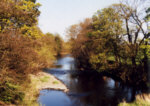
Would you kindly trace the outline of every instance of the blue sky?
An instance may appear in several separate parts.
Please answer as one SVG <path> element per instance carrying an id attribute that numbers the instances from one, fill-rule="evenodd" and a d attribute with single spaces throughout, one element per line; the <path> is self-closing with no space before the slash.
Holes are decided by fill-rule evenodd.
<path id="1" fill-rule="evenodd" d="M 51 33 L 56 33 L 60 34 L 63 38 L 65 37 L 65 33 L 67 28 L 72 25 L 75 24 L 79 23 L 79 22 L 88 17 L 92 17 L 93 14 L 98 10 L 106 7 L 114 3 L 116 3 L 119 1 L 117 0 L 36 0 L 42 5 L 40 8 L 41 14 L 39 18 L 39 26 L 44 33 L 50 32 Z"/>

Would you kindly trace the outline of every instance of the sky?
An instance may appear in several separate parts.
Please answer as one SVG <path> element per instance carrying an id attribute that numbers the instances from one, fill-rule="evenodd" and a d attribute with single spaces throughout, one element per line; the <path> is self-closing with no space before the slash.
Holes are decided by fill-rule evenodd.
<path id="1" fill-rule="evenodd" d="M 41 13 L 39 17 L 39 26 L 43 32 L 44 33 L 50 32 L 51 33 L 56 33 L 60 34 L 62 38 L 65 38 L 65 33 L 67 29 L 70 26 L 74 24 L 76 24 L 82 21 L 86 18 L 89 18 L 93 16 L 96 11 L 109 6 L 110 5 L 118 2 L 118 0 L 38 0 L 36 1 L 42 5 L 40 8 Z"/>

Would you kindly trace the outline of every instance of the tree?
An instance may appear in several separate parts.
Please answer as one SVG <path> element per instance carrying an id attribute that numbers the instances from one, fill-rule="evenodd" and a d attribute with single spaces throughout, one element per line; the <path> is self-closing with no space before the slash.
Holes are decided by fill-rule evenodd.
<path id="1" fill-rule="evenodd" d="M 82 22 L 81 22 L 78 24 L 73 25 L 68 29 L 67 33 L 70 38 L 70 40 L 72 47 L 72 53 L 74 57 L 75 57 L 78 62 L 78 66 L 81 68 L 89 68 L 90 66 L 89 62 L 90 56 L 90 51 L 92 51 L 91 48 L 92 50 L 91 46 L 87 46 L 90 45 L 91 45 L 89 41 L 88 35 L 89 31 L 90 33 L 92 29 L 92 20 L 88 18 L 86 19 Z"/>
<path id="2" fill-rule="evenodd" d="M 145 8 L 145 4 L 149 1 L 147 0 L 135 0 L 131 1 L 127 0 L 122 2 L 120 3 L 122 4 L 117 4 L 112 6 L 120 15 L 122 19 L 124 24 L 125 32 L 121 35 L 125 36 L 123 37 L 127 36 L 126 43 L 127 46 L 129 51 L 129 57 L 130 57 L 132 61 L 132 65 L 136 67 L 136 59 L 139 57 L 138 54 L 140 50 L 140 46 L 144 44 L 146 39 L 150 37 L 149 36 L 147 32 L 148 27 L 146 26 L 147 22 L 145 19 L 146 15 Z M 143 52 L 145 56 L 146 50 L 143 51 Z M 142 59 L 139 59 L 139 61 L 142 61 Z M 130 4 L 128 3 L 130 2 Z"/>
<path id="3" fill-rule="evenodd" d="M 43 35 L 44 37 L 44 35 L 40 29 L 39 27 L 34 25 L 35 26 L 28 26 L 24 25 L 23 28 L 22 26 L 20 30 L 22 35 L 26 37 L 28 37 L 32 39 L 38 39 L 42 37 Z"/>
<path id="4" fill-rule="evenodd" d="M 96 70 L 100 72 L 104 71 L 119 77 L 123 80 L 128 81 L 139 83 L 140 83 L 147 80 L 147 68 L 145 68 L 147 65 L 147 57 L 149 53 L 149 41 L 150 35 L 148 31 L 148 27 L 147 25 L 149 17 L 149 13 L 150 9 L 146 7 L 146 10 L 144 3 L 147 3 L 148 0 L 132 0 L 134 1 L 124 0 L 126 1 L 119 3 L 121 4 L 114 4 L 108 7 L 98 11 L 92 18 L 92 20 L 84 20 L 86 21 L 79 23 L 81 24 L 76 24 L 70 27 L 68 31 L 68 35 L 70 35 L 70 41 L 72 41 L 72 53 L 75 58 L 76 58 L 79 68 L 84 69 Z M 131 5 L 129 3 L 130 1 Z"/>
<path id="5" fill-rule="evenodd" d="M 12 31 L 17 32 L 15 31 L 20 31 L 20 28 L 25 27 L 23 26 L 31 27 L 36 25 L 37 23 L 37 17 L 38 17 L 40 13 L 38 9 L 40 5 L 39 3 L 35 3 L 27 0 L 1 0 L 0 3 L 1 7 L 0 5 L 0 32 Z"/>
<path id="6" fill-rule="evenodd" d="M 57 56 L 60 56 L 62 49 L 63 40 L 61 38 L 59 34 L 56 34 L 54 38 L 54 39 L 56 46 L 55 51 L 56 49 Z"/>
<path id="7" fill-rule="evenodd" d="M 30 1 L 34 3 L 37 1 L 35 0 L 27 0 L 25 1 Z"/>
<path id="8" fill-rule="evenodd" d="M 122 24 L 122 20 L 117 12 L 111 7 L 109 7 L 97 12 L 97 14 L 93 16 L 93 30 L 90 35 L 90 37 L 92 40 L 93 44 L 93 48 L 97 49 L 95 50 L 94 50 L 90 60 L 91 63 L 95 69 L 98 68 L 100 70 L 107 70 L 105 69 L 110 68 L 109 65 L 111 64 L 109 64 L 112 60 L 110 57 L 115 58 L 115 61 L 113 60 L 116 65 L 118 66 L 120 62 L 119 53 L 120 52 L 119 49 L 120 49 L 119 45 L 121 42 L 121 37 L 120 35 L 123 31 Z"/>
<path id="9" fill-rule="evenodd" d="M 146 11 L 147 14 L 146 17 L 147 20 L 150 20 L 150 6 Z"/>
<path id="10" fill-rule="evenodd" d="M 149 34 L 150 34 L 150 6 L 146 11 L 147 14 L 145 18 L 148 24 L 148 34 Z M 150 36 L 150 35 L 149 35 L 147 36 Z"/>

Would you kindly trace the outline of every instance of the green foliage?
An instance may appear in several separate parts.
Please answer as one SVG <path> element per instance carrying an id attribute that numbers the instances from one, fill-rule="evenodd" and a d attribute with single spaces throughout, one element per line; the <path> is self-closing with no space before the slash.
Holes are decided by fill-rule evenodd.
<path id="1" fill-rule="evenodd" d="M 26 32 L 31 34 L 29 35 L 34 35 L 30 33 L 32 32 L 30 31 L 35 30 L 35 27 L 34 27 L 37 23 L 37 17 L 38 17 L 40 13 L 38 9 L 40 5 L 39 3 L 35 3 L 27 0 L 1 0 L 0 3 L 1 7 L 0 8 L 0 32 L 4 32 L 8 31 L 6 32 L 13 31 L 20 31 L 20 29 L 28 30 Z M 25 33 L 25 31 L 22 32 Z"/>
<path id="2" fill-rule="evenodd" d="M 42 37 L 34 39 L 32 38 L 31 40 L 29 37 L 21 36 L 20 35 L 18 32 L 15 36 L 13 32 L 11 33 L 12 32 L 8 33 L 0 33 L 0 62 L 0 81 L 1 79 L 0 93 L 3 95 L 0 95 L 0 101 L 4 101 L 5 103 L 20 104 L 24 98 L 22 89 L 25 85 L 23 84 L 28 83 L 29 83 L 29 77 L 28 79 L 29 74 L 33 74 L 36 73 L 43 68 L 48 67 L 52 64 L 55 59 L 55 56 L 57 53 L 56 49 L 57 47 L 54 35 L 50 34 L 43 35 Z M 5 91 L 2 89 L 7 88 L 7 86 L 8 86 L 13 89 L 5 89 Z M 40 80 L 43 81 L 47 81 L 47 78 L 44 78 Z M 6 81 L 12 82 L 10 83 L 5 84 Z M 14 86 L 16 84 L 19 86 Z M 20 86 L 22 87 L 17 87 Z"/>
<path id="3" fill-rule="evenodd" d="M 38 17 L 40 13 L 38 9 L 40 5 L 41 4 L 35 3 L 35 0 L 0 0 L 0 43 L 0 73 L 0 81 L 1 79 L 0 86 L 0 101 L 11 104 L 20 104 L 22 101 L 24 97 L 24 92 L 21 90 L 24 83 L 28 82 L 28 75 L 32 73 L 36 73 L 36 72 L 43 67 L 39 65 L 40 61 L 40 58 L 37 53 L 34 49 L 34 46 L 37 45 L 35 41 L 31 39 L 36 39 L 42 36 L 42 32 L 37 28 L 37 17 Z M 28 36 L 29 37 L 24 37 L 24 36 Z M 22 36 L 19 35 L 24 35 Z"/>
<path id="4" fill-rule="evenodd" d="M 121 40 L 120 35 L 123 31 L 123 30 L 122 26 L 123 22 L 118 13 L 111 7 L 109 7 L 97 12 L 94 16 L 93 15 L 92 21 L 88 19 L 78 25 L 77 27 L 77 24 L 75 28 L 73 25 L 69 31 L 70 36 L 74 36 L 72 35 L 76 34 L 76 39 L 75 37 L 71 37 L 75 40 L 72 40 L 73 44 L 73 49 L 72 47 L 73 55 L 76 57 L 80 64 L 85 64 L 88 62 L 90 63 L 89 68 L 91 65 L 94 69 L 99 70 L 106 70 L 106 68 L 110 68 L 108 66 L 110 61 L 109 58 L 110 57 L 115 57 L 115 60 L 117 60 L 112 62 L 115 64 L 120 62 L 118 62 L 119 60 L 119 51 Z M 83 61 L 84 58 L 85 61 Z"/>
<path id="5" fill-rule="evenodd" d="M 0 84 L 1 88 L 0 86 L 0 95 L 1 93 L 0 97 L 0 101 L 3 101 L 7 103 L 15 103 L 16 104 L 22 101 L 24 97 L 25 94 L 22 92 L 18 91 L 19 86 L 16 85 L 12 83 L 8 82 L 4 83 L 2 84 L 1 82 Z"/>
<path id="6" fill-rule="evenodd" d="M 60 55 L 62 48 L 63 41 L 59 35 L 58 34 L 54 36 L 56 37 L 54 38 L 55 40 L 56 48 L 55 48 L 57 55 L 57 56 L 61 56 Z"/>
<path id="7" fill-rule="evenodd" d="M 149 7 L 146 11 L 147 14 L 145 18 L 146 18 L 147 21 L 150 21 L 150 9 Z"/>
<path id="8" fill-rule="evenodd" d="M 105 53 L 100 53 L 96 55 L 92 55 L 90 59 L 90 63 L 91 63 L 93 68 L 96 70 L 99 69 L 97 70 L 102 71 L 106 70 L 107 64 L 106 63 L 106 59 L 107 61 Z"/>
<path id="9" fill-rule="evenodd" d="M 48 82 L 50 79 L 50 77 L 46 76 L 41 78 L 40 77 L 40 81 L 44 82 Z"/>
<path id="10" fill-rule="evenodd" d="M 42 63 L 46 66 L 49 67 L 51 64 L 52 66 L 53 61 L 57 58 L 54 56 L 56 56 L 60 53 L 62 48 L 61 49 L 62 45 L 60 40 L 60 43 L 58 38 L 58 41 L 56 40 L 55 35 L 48 33 L 44 35 L 39 39 L 36 40 L 39 42 L 39 46 L 36 46 L 35 48 L 38 54 L 41 58 Z"/>
<path id="11" fill-rule="evenodd" d="M 27 0 L 25 1 L 30 1 L 35 3 L 37 1 L 35 0 Z"/>
<path id="12" fill-rule="evenodd" d="M 56 36 L 52 34 L 48 33 L 49 34 L 43 34 L 41 30 L 38 28 L 37 24 L 38 22 L 37 17 L 39 16 L 40 12 L 38 9 L 40 5 L 39 3 L 34 3 L 37 1 L 35 0 L 0 0 L 0 54 L 0 103 L 1 101 L 7 104 L 11 104 L 20 105 L 23 103 L 24 106 L 24 98 L 26 91 L 23 90 L 24 87 L 28 87 L 30 83 L 29 75 L 32 74 L 36 73 L 43 68 L 48 67 L 52 64 L 56 57 L 55 56 L 59 54 L 62 50 L 63 45 L 63 41 L 57 34 Z M 43 81 L 41 82 L 46 82 L 49 78 L 46 77 L 39 80 Z"/>
<path id="13" fill-rule="evenodd" d="M 57 81 L 53 81 L 53 84 L 59 84 L 59 82 Z"/>
<path id="14" fill-rule="evenodd" d="M 142 45 L 140 47 L 142 50 L 146 50 L 146 55 L 149 56 L 150 56 L 150 45 Z"/>
<path id="15" fill-rule="evenodd" d="M 20 30 L 23 35 L 24 36 L 28 37 L 32 39 L 38 39 L 42 37 L 43 36 L 45 35 L 41 32 L 41 31 L 37 26 L 33 26 L 31 27 L 24 25 Z"/>
<path id="16" fill-rule="evenodd" d="M 67 34 L 68 34 L 70 38 L 70 42 L 72 43 L 72 53 L 73 55 L 76 59 L 78 63 L 78 67 L 82 70 L 92 70 L 92 69 L 96 70 L 100 72 L 104 71 L 112 74 L 121 78 L 125 81 L 140 83 L 146 81 L 147 79 L 146 75 L 147 73 L 147 57 L 148 57 L 150 53 L 149 38 L 149 33 L 147 33 L 143 27 L 143 23 L 144 21 L 146 25 L 145 16 L 140 14 L 139 15 L 139 11 L 131 6 L 125 3 L 124 1 L 122 4 L 115 4 L 101 10 L 97 11 L 97 13 L 91 18 L 93 19 L 87 19 L 84 21 L 78 24 L 72 25 L 68 30 Z M 138 36 L 142 34 L 143 34 L 143 39 Z M 149 9 L 148 8 L 147 13 L 149 13 Z M 137 75 L 139 77 L 134 77 Z M 143 13 L 145 12 L 144 10 Z"/>
<path id="17" fill-rule="evenodd" d="M 119 17 L 119 13 L 118 13 L 111 7 L 107 8 L 106 8 L 101 11 L 98 11 L 96 15 L 93 16 L 93 22 L 94 32 L 93 36 L 101 37 L 101 36 L 105 37 L 106 36 L 119 36 L 119 35 L 123 29 L 122 28 L 122 22 L 123 22 L 120 16 Z"/>

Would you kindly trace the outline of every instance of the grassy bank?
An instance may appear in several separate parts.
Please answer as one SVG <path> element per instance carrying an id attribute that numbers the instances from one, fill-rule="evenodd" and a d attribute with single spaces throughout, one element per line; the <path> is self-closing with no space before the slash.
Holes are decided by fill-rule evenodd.
<path id="1" fill-rule="evenodd" d="M 37 75 L 40 71 L 43 68 L 47 67 L 51 67 L 56 58 L 58 46 L 56 45 L 55 44 L 55 37 L 52 35 L 46 35 L 40 38 L 36 39 L 31 39 L 27 37 L 19 36 L 18 37 L 19 33 L 15 35 L 12 34 L 14 33 L 3 33 L 5 34 L 0 34 L 0 62 L 0 81 L 1 79 L 0 86 L 0 105 L 6 104 L 7 105 L 13 104 L 18 105 L 27 103 L 23 101 L 25 100 L 27 94 L 31 93 L 30 97 L 31 97 L 31 101 L 35 101 L 34 98 L 32 99 L 35 95 L 36 90 L 30 86 L 34 85 L 33 80 L 38 83 L 40 84 L 38 85 L 42 84 L 48 80 L 48 77 L 43 78 L 39 78 L 42 83 L 41 83 L 30 78 L 30 75 Z M 56 85 L 57 84 L 59 85 L 58 81 L 57 81 L 52 82 Z M 29 92 L 28 91 L 34 91 L 32 92 L 27 93 Z M 49 79 L 51 80 L 54 79 L 52 76 L 52 79 Z"/>
<path id="2" fill-rule="evenodd" d="M 0 11 L 0 105 L 13 105 L 11 104 L 18 105 L 31 105 L 34 100 L 36 105 L 36 98 L 41 87 L 38 88 L 34 87 L 38 85 L 46 87 L 42 84 L 46 84 L 49 85 L 45 82 L 53 81 L 53 77 L 46 76 L 42 74 L 44 78 L 38 77 L 42 75 L 36 76 L 37 75 L 38 75 L 41 69 L 51 67 L 51 66 L 55 60 L 57 55 L 59 55 L 62 49 L 63 41 L 59 35 L 57 34 L 53 34 L 49 33 L 45 34 L 42 32 L 38 26 L 38 19 L 37 19 L 40 14 L 39 8 L 40 4 L 35 1 L 37 0 L 0 0 L 0 6 L 1 4 Z M 54 80 L 51 85 L 52 87 L 55 85 L 57 89 L 57 84 L 59 85 L 60 82 Z"/>
<path id="3" fill-rule="evenodd" d="M 47 67 L 47 68 L 51 67 L 56 59 L 57 56 L 63 47 L 60 44 L 64 41 L 60 40 L 58 44 L 58 39 L 62 39 L 58 36 L 56 36 L 52 34 L 45 34 L 39 33 L 40 37 L 39 38 L 35 38 L 33 39 L 29 37 L 27 37 L 20 33 L 19 32 L 14 34 L 14 32 L 7 32 L 3 33 L 0 33 L 0 81 L 1 79 L 0 86 L 0 105 L 6 104 L 7 105 L 13 104 L 18 105 L 22 104 L 24 101 L 26 97 L 27 91 L 35 91 L 30 93 L 33 94 L 33 98 L 34 97 L 36 90 L 32 90 L 35 89 L 31 87 L 33 82 L 31 81 L 35 79 L 30 79 L 30 75 L 37 75 L 41 70 L 42 69 Z M 44 77 L 46 78 L 41 79 L 41 81 L 46 82 L 48 79 L 48 77 Z M 58 85 L 58 81 L 57 81 L 52 82 L 56 85 L 57 83 Z M 42 83 L 38 82 L 36 83 L 40 83 L 39 85 Z M 31 98 L 31 100 L 35 100 L 33 99 Z M 26 88 L 27 90 L 23 89 Z"/>
<path id="4" fill-rule="evenodd" d="M 30 76 L 31 82 L 28 88 L 26 88 L 24 92 L 26 93 L 24 94 L 26 94 L 24 99 L 22 103 L 22 105 L 26 105 L 29 106 L 33 105 L 34 106 L 38 106 L 39 104 L 37 100 L 37 99 L 39 95 L 40 90 L 45 89 L 50 89 L 61 90 L 67 92 L 68 90 L 66 86 L 61 82 L 53 76 L 50 74 L 44 72 L 40 72 L 35 75 L 31 74 Z"/>
<path id="5" fill-rule="evenodd" d="M 134 102 L 130 103 L 128 103 L 124 102 L 119 104 L 119 106 L 150 106 L 150 94 L 141 94 L 143 95 L 138 95 L 136 96 L 136 100 Z"/>
<path id="6" fill-rule="evenodd" d="M 36 74 L 30 74 L 29 76 L 30 82 L 27 83 L 27 82 L 22 85 L 23 86 L 10 85 L 8 85 L 12 87 L 10 88 L 16 88 L 16 90 L 14 89 L 13 91 L 15 96 L 17 94 L 16 91 L 17 89 L 20 93 L 20 98 L 21 100 L 15 103 L 15 104 L 5 101 L 0 101 L 0 105 L 9 106 L 21 105 L 24 106 L 39 106 L 40 104 L 38 103 L 38 99 L 40 91 L 40 90 L 44 89 L 48 89 L 61 90 L 65 92 L 69 91 L 68 90 L 66 86 L 60 81 L 52 75 L 44 72 L 39 72 Z M 11 100 L 11 95 L 10 97 L 7 98 Z M 23 94 L 22 97 L 23 98 L 21 98 L 21 94 Z M 11 94 L 13 93 L 10 93 L 7 95 Z M 8 91 L 7 92 L 8 94 Z"/>

